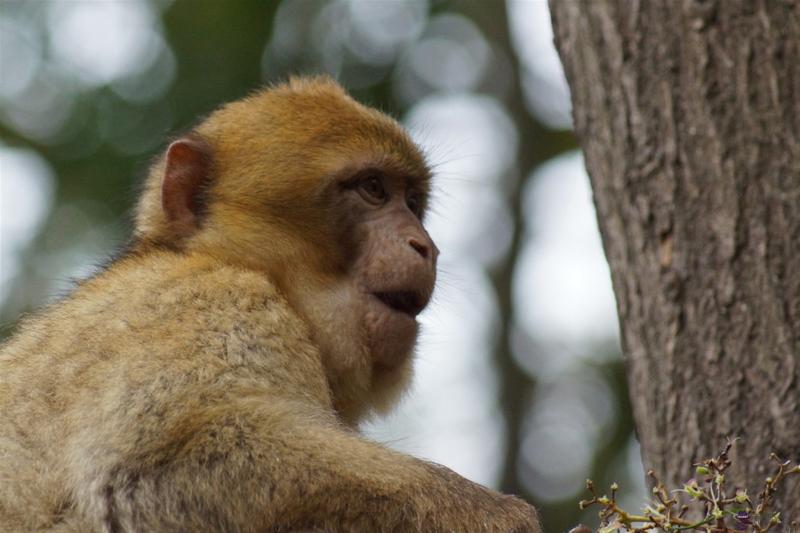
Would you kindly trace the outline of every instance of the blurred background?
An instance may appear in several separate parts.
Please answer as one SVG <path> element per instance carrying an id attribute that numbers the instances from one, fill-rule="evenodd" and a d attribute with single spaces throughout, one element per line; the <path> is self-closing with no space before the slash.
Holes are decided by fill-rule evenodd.
<path id="1" fill-rule="evenodd" d="M 582 158 L 572 133 L 568 89 L 554 45 L 546 1 L 340 0 L 2 0 L 0 10 L 0 336 L 11 335 L 17 317 L 61 296 L 126 242 L 136 186 L 165 142 L 219 105 L 291 74 L 330 73 L 357 97 L 401 120 L 428 154 L 437 174 L 429 230 L 441 250 L 440 282 L 432 305 L 424 314 L 415 385 L 395 414 L 364 427 L 370 437 L 397 449 L 444 464 L 475 481 L 526 497 L 540 507 L 546 531 L 563 531 L 579 521 L 597 522 L 577 509 L 588 476 L 601 485 L 619 481 L 627 509 L 639 509 L 645 493 L 639 450 L 634 435 L 618 340 L 615 306 Z"/>

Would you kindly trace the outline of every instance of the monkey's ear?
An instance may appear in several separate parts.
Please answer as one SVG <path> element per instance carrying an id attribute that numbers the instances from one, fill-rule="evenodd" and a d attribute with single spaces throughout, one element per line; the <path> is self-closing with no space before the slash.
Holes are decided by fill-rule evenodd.
<path id="1" fill-rule="evenodd" d="M 210 175 L 211 158 L 210 150 L 206 143 L 201 140 L 189 137 L 184 137 L 171 143 L 166 152 L 166 163 L 161 188 L 162 208 L 170 225 L 176 236 L 187 237 L 196 231 L 199 227 L 201 212 L 204 206 L 200 200 L 202 190 Z"/>

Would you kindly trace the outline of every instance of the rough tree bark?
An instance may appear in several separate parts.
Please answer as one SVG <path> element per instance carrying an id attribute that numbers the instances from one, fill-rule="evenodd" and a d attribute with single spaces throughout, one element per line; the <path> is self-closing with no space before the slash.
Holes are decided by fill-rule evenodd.
<path id="1" fill-rule="evenodd" d="M 728 436 L 740 436 L 729 478 L 756 493 L 765 475 L 770 450 L 787 459 L 800 460 L 800 1 L 784 0 L 550 0 L 557 44 L 572 92 L 575 127 L 585 153 L 606 254 L 611 267 L 637 427 L 646 466 L 661 472 L 669 483 L 679 484 L 692 475 L 691 462 L 718 452 Z M 782 490 L 783 519 L 800 519 L 800 489 L 794 479 Z"/>

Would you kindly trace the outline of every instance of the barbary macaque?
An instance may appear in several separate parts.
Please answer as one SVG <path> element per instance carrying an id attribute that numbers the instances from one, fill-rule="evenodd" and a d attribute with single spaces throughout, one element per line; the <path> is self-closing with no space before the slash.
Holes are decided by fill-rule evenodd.
<path id="1" fill-rule="evenodd" d="M 441 466 L 396 453 L 357 434 L 358 421 L 390 408 L 409 383 L 419 314 L 431 299 L 438 251 L 422 224 L 432 175 L 420 150 L 396 121 L 351 99 L 335 82 L 326 78 L 294 79 L 222 107 L 186 135 L 173 141 L 148 174 L 136 211 L 134 235 L 128 251 L 65 298 L 24 321 L 0 353 L 0 527 L 1 531 L 104 532 L 438 531 L 442 532 L 539 531 L 535 509 L 520 499 L 486 489 Z"/>

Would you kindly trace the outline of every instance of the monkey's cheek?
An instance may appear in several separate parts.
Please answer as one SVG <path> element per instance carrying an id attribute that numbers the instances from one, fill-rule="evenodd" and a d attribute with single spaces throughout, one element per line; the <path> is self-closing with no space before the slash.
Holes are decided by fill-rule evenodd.
<path id="1" fill-rule="evenodd" d="M 390 368 L 394 368 L 402 364 L 411 356 L 417 339 L 418 327 L 416 320 L 406 314 L 388 310 L 381 309 L 369 311 L 366 316 L 365 320 L 369 349 L 374 363 Z"/>

